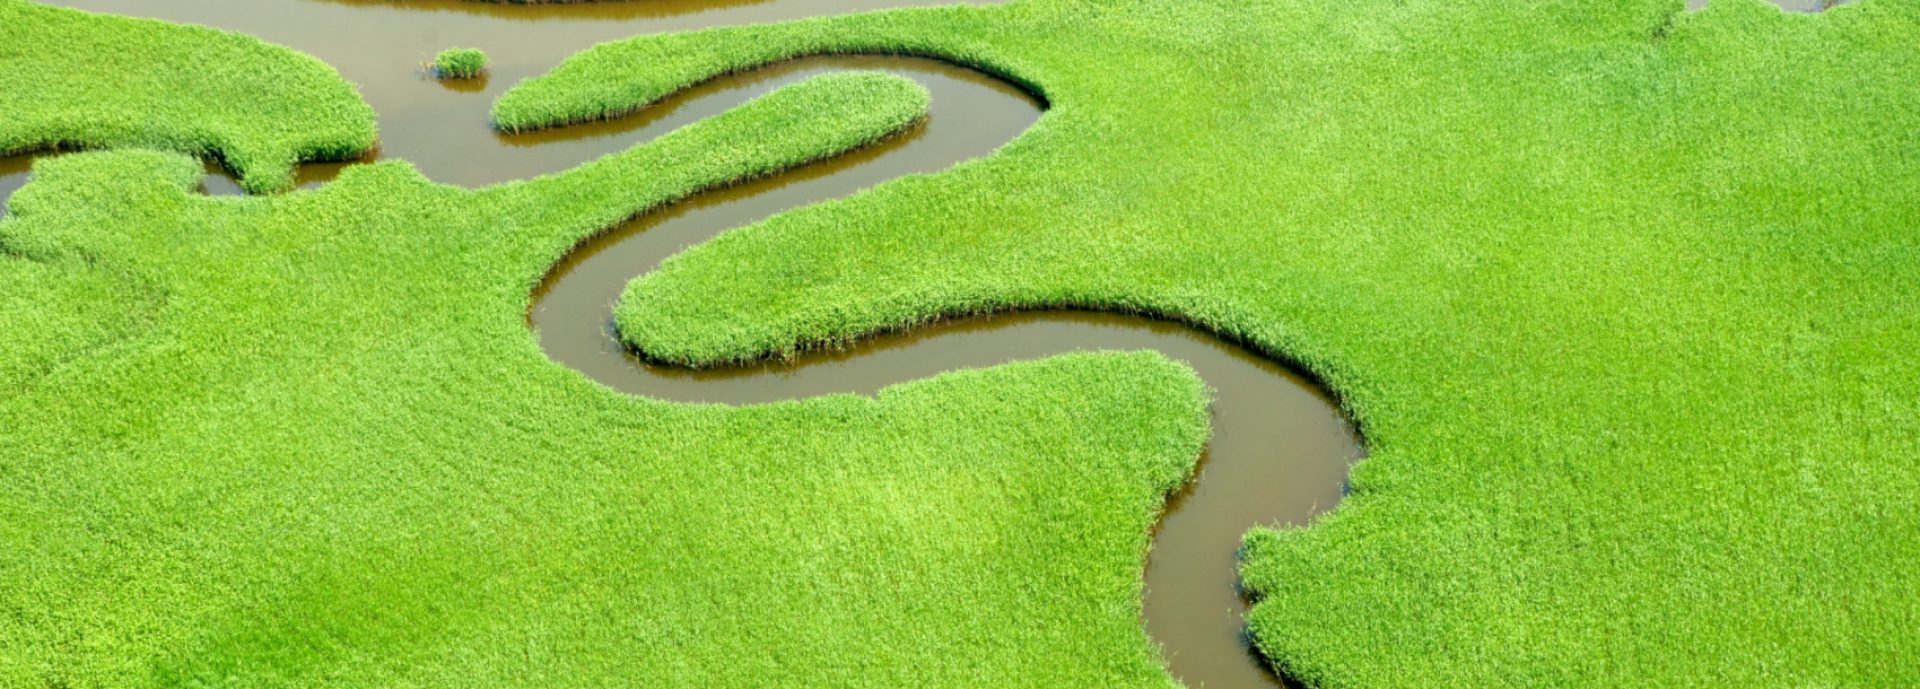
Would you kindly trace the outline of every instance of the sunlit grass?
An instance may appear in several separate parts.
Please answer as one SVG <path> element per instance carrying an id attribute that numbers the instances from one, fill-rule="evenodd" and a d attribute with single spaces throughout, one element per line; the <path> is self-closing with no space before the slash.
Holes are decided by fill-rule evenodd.
<path id="1" fill-rule="evenodd" d="M 848 51 L 924 54 L 986 67 L 1038 86 L 1053 106 L 1039 124 L 995 157 L 934 178 L 909 179 L 733 232 L 675 258 L 625 291 L 617 316 L 623 336 L 654 358 L 699 365 L 822 346 L 943 315 L 1063 305 L 1178 315 L 1300 363 L 1327 380 L 1364 426 L 1371 448 L 1345 505 L 1315 529 L 1255 532 L 1243 577 L 1261 601 L 1251 621 L 1257 645 L 1293 675 L 1322 686 L 1902 686 L 1919 684 L 1920 602 L 1909 573 L 1920 554 L 1920 312 L 1911 307 L 1920 258 L 1920 2 L 1869 0 L 1816 15 L 1787 14 L 1758 0 L 1718 0 L 1702 13 L 1682 13 L 1678 0 L 1363 0 L 1352 2 L 1041 2 L 881 14 L 625 40 L 597 47 L 503 96 L 496 110 L 514 121 L 581 118 L 642 104 L 686 83 L 795 56 Z"/>
<path id="2" fill-rule="evenodd" d="M 637 148 L 553 176 L 474 191 L 432 183 L 403 161 L 352 166 L 320 191 L 215 199 L 190 193 L 201 166 L 177 153 L 102 151 L 42 159 L 0 223 L 0 439 L 0 686 L 102 688 L 205 686 L 772 687 L 1167 686 L 1137 621 L 1147 533 L 1164 495 L 1187 476 L 1206 436 L 1205 391 L 1192 372 L 1157 354 L 1087 354 L 897 386 L 873 398 L 843 396 L 746 409 L 673 405 L 616 394 L 545 358 L 524 323 L 530 288 L 568 248 L 628 217 L 691 193 L 851 149 L 904 130 L 928 113 L 927 91 L 900 77 L 860 72 L 813 78 Z"/>
<path id="3" fill-rule="evenodd" d="M 616 42 L 588 52 L 497 102 L 496 124 L 514 130 L 616 115 L 711 76 L 800 55 L 844 51 L 924 54 L 983 67 L 1035 88 L 1052 106 L 1041 122 L 995 157 L 773 219 L 690 251 L 626 290 L 618 316 L 622 335 L 654 357 L 698 365 L 779 353 L 960 312 L 1061 305 L 1174 314 L 1299 363 L 1327 381 L 1365 426 L 1370 448 L 1346 504 L 1314 529 L 1253 532 L 1245 566 L 1255 642 L 1290 673 L 1320 686 L 1915 686 L 1920 604 L 1910 572 L 1920 559 L 1920 323 L 1910 294 L 1920 275 L 1919 3 L 1869 0 L 1816 16 L 1788 16 L 1755 0 L 1720 0 L 1696 15 L 1667 0 L 1440 0 L 1093 2 L 1030 0 L 993 7 L 927 9 Z M 1189 472 L 1206 433 L 1201 383 L 1164 356 L 1090 354 L 941 377 L 882 393 L 743 409 L 668 405 L 616 395 L 545 359 L 524 327 L 528 290 L 569 247 L 625 218 L 701 189 L 780 169 L 896 133 L 926 113 L 925 93 L 895 78 L 854 74 L 791 88 L 709 122 L 557 176 L 474 191 L 431 183 L 400 161 L 352 167 L 322 191 L 229 200 L 188 194 L 200 168 L 177 153 L 126 150 L 43 160 L 0 235 L 0 686 L 1166 687 L 1138 621 L 1143 548 L 1163 495 Z M 80 16 L 0 1 L 0 127 L 7 149 L 69 143 L 222 153 L 260 189 L 277 187 L 293 158 L 358 150 L 372 141 L 371 114 L 324 65 L 227 34 Z"/>
<path id="4" fill-rule="evenodd" d="M 445 79 L 467 79 L 480 76 L 487 67 L 488 59 L 482 50 L 470 48 L 452 48 L 440 52 L 432 62 L 431 69 L 437 77 Z"/>
<path id="5" fill-rule="evenodd" d="M 16 0 L 0 0 L 0 85 L 0 156 L 48 148 L 150 147 L 221 159 L 240 176 L 242 186 L 253 192 L 285 190 L 294 184 L 293 168 L 297 161 L 351 159 L 373 148 L 376 138 L 375 114 L 333 68 L 313 57 L 241 35 L 150 20 L 99 16 Z"/>

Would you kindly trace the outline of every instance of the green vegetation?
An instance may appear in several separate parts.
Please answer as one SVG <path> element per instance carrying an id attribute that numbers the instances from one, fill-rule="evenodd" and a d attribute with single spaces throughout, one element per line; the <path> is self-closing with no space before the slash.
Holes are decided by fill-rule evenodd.
<path id="1" fill-rule="evenodd" d="M 1920 275 L 1919 2 L 1867 0 L 1817 16 L 1786 16 L 1756 0 L 1719 0 L 1697 15 L 1668 0 L 1023 1 L 638 38 L 596 48 L 500 99 L 501 126 L 527 128 L 618 114 L 709 76 L 808 53 L 878 51 L 938 56 L 1003 73 L 1046 94 L 1052 110 L 996 157 L 772 219 L 688 252 L 626 292 L 618 319 L 624 336 L 654 356 L 698 365 L 819 346 L 941 315 L 1061 304 L 1181 317 L 1301 363 L 1340 392 L 1371 441 L 1348 502 L 1314 529 L 1253 532 L 1245 566 L 1259 648 L 1315 686 L 1919 685 L 1920 537 L 1920 322 L 1909 294 Z M 557 176 L 474 191 L 430 183 L 404 162 L 357 166 L 320 191 L 234 199 L 190 195 L 199 165 L 176 153 L 113 150 L 42 161 L 0 225 L 0 594 L 0 686 L 1167 687 L 1138 623 L 1141 565 L 1154 510 L 1189 471 L 1205 434 L 1204 392 L 1189 371 L 1156 354 L 1081 355 L 939 377 L 882 393 L 740 409 L 666 404 L 614 394 L 545 359 L 523 326 L 529 288 L 567 248 L 621 219 L 693 192 L 871 142 L 924 114 L 925 94 L 895 78 L 850 74 L 791 87 L 716 119 Z M 372 141 L 371 114 L 318 62 L 219 32 L 92 17 L 0 0 L 0 147 L 143 146 L 222 155 L 260 188 L 278 187 L 294 157 L 359 151 Z"/>
<path id="2" fill-rule="evenodd" d="M 907 127 L 927 111 L 927 94 L 909 80 L 848 73 L 788 87 L 721 116 L 556 176 L 473 191 L 431 183 L 402 161 L 352 167 L 323 189 L 256 198 L 191 195 L 200 165 L 174 153 L 111 150 L 41 160 L 0 226 L 0 327 L 0 430 L 0 687 L 353 686 L 946 687 L 1167 686 L 1137 621 L 1146 535 L 1166 492 L 1185 478 L 1206 436 L 1205 391 L 1190 371 L 1157 354 L 1085 354 L 893 387 L 875 398 L 843 396 L 752 408 L 674 405 L 617 394 L 547 360 L 524 325 L 530 288 L 572 244 L 627 217 L 697 190 L 846 150 Z M 15 326 L 44 323 L 58 331 L 20 341 Z"/>
<path id="3" fill-rule="evenodd" d="M 478 76 L 487 68 L 488 58 L 482 50 L 470 48 L 453 48 L 441 52 L 436 56 L 432 64 L 432 70 L 437 78 L 466 79 Z"/>
<path id="4" fill-rule="evenodd" d="M 624 111 L 689 82 L 793 56 L 856 50 L 928 54 L 986 67 L 1041 87 L 1053 108 L 1038 126 L 993 158 L 772 219 L 688 251 L 627 290 L 618 318 L 623 335 L 654 357 L 700 365 L 828 344 L 946 314 L 1059 305 L 1143 311 L 1184 318 L 1299 362 L 1329 382 L 1367 429 L 1372 457 L 1357 468 L 1349 501 L 1312 529 L 1254 533 L 1242 575 L 1261 600 L 1251 622 L 1260 649 L 1314 686 L 1908 686 L 1920 684 L 1920 585 L 1911 573 L 1920 553 L 1920 313 L 1910 307 L 1920 269 L 1920 88 L 1920 2 L 1867 0 L 1819 15 L 1787 15 L 1756 0 L 1717 0 L 1704 12 L 1683 15 L 1678 0 L 1410 0 L 1086 3 L 1033 1 L 986 8 L 918 10 L 634 39 L 593 48 L 500 99 L 499 118 L 524 126 Z"/>
<path id="5" fill-rule="evenodd" d="M 374 113 L 333 68 L 312 57 L 241 35 L 156 21 L 95 15 L 16 0 L 0 0 L 0 85 L 0 152 L 0 156 L 48 148 L 152 147 L 223 159 L 250 192 L 278 191 L 293 186 L 293 166 L 299 161 L 355 158 L 371 149 L 377 140 Z"/>

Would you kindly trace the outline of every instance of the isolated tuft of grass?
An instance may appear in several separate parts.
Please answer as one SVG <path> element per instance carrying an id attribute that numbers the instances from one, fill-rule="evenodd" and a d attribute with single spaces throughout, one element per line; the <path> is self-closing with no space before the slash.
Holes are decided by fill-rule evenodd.
<path id="1" fill-rule="evenodd" d="M 431 63 L 431 69 L 436 77 L 444 79 L 466 79 L 479 76 L 484 72 L 488 64 L 488 58 L 482 50 L 471 48 L 452 48 L 440 52 Z"/>

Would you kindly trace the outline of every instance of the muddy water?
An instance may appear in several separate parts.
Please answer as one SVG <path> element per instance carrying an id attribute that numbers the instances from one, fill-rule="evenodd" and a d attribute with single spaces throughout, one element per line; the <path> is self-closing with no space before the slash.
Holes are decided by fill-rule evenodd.
<path id="1" fill-rule="evenodd" d="M 951 4 L 942 0 L 646 0 L 530 6 L 452 0 L 54 0 L 55 4 L 95 11 L 203 24 L 245 33 L 316 55 L 354 82 L 381 119 L 381 157 L 409 159 L 433 180 L 466 186 L 478 186 L 563 170 L 646 138 L 645 118 L 526 137 L 498 135 L 488 125 L 490 103 L 517 81 L 544 73 L 568 56 L 591 45 L 637 34 L 782 20 L 898 6 Z M 419 67 L 441 50 L 453 46 L 479 47 L 490 55 L 489 77 L 483 81 L 441 83 L 428 78 Z"/>
<path id="2" fill-rule="evenodd" d="M 0 213 L 4 213 L 4 202 L 27 181 L 31 158 L 27 156 L 17 156 L 13 157 L 0 158 Z"/>
<path id="3" fill-rule="evenodd" d="M 539 286 L 529 318 L 549 356 L 619 390 L 677 401 L 755 403 L 841 392 L 871 393 L 882 387 L 951 370 L 1092 349 L 1156 349 L 1189 364 L 1216 389 L 1215 432 L 1195 482 L 1176 497 L 1158 526 L 1146 573 L 1146 627 L 1165 651 L 1171 671 L 1190 686 L 1214 689 L 1279 685 L 1243 639 L 1244 601 L 1236 590 L 1235 553 L 1244 530 L 1258 524 L 1300 524 L 1338 503 L 1349 464 L 1360 455 L 1358 438 L 1333 403 L 1312 384 L 1273 362 L 1180 325 L 1134 317 L 1071 312 L 1015 314 L 962 320 L 872 339 L 846 351 L 749 368 L 699 372 L 648 366 L 624 352 L 609 330 L 612 301 L 626 283 L 689 245 L 784 210 L 842 196 L 905 174 L 937 171 L 989 153 L 1033 124 L 1043 106 L 1007 84 L 974 72 L 927 60 L 851 57 L 802 60 L 703 85 L 630 118 L 513 137 L 488 128 L 487 106 L 514 81 L 537 74 L 591 43 L 642 33 L 774 20 L 947 0 L 776 0 L 507 6 L 446 0 L 64 0 L 57 5 L 199 23 L 245 32 L 318 55 L 356 82 L 382 118 L 381 157 L 408 159 L 437 181 L 474 186 L 559 171 L 714 114 L 781 85 L 837 69 L 882 69 L 916 79 L 934 93 L 932 117 L 914 131 L 876 146 L 772 178 L 701 196 L 608 233 L 575 251 Z M 416 65 L 444 47 L 479 46 L 495 59 L 490 80 L 451 88 L 423 77 Z M 0 159 L 0 196 L 23 182 L 26 162 Z M 330 181 L 341 165 L 309 165 L 302 168 L 303 187 Z M 238 193 L 230 178 L 210 174 L 204 186 L 209 193 Z"/>
<path id="4" fill-rule="evenodd" d="M 946 4 L 946 0 L 637 0 L 633 2 L 584 2 L 533 7 L 461 0 L 41 0 L 81 9 L 204 24 L 246 33 L 311 53 L 332 64 L 354 83 L 381 116 L 383 156 L 411 160 L 430 177 L 443 182 L 474 186 L 560 170 L 644 138 L 642 118 L 518 137 L 496 134 L 485 126 L 489 103 L 515 81 L 544 72 L 565 57 L 591 44 L 644 33 L 783 20 L 897 6 Z M 416 66 L 442 49 L 456 45 L 482 47 L 494 61 L 487 79 L 441 85 L 428 79 Z M 0 202 L 25 182 L 27 158 L 0 158 Z M 1769 0 L 1789 11 L 1815 12 L 1850 0 Z M 310 188 L 331 179 L 338 166 L 304 166 L 302 184 Z M 210 190 L 232 192 L 238 188 L 211 179 Z M 1711 0 L 1687 0 L 1689 9 L 1702 9 Z"/>

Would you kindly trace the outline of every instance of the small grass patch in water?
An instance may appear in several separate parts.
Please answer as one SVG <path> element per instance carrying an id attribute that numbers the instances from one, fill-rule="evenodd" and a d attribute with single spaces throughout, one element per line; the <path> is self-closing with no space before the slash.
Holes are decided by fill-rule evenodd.
<path id="1" fill-rule="evenodd" d="M 488 66 L 488 58 L 482 50 L 471 48 L 452 48 L 440 52 L 430 64 L 430 69 L 436 78 L 458 80 L 470 79 L 481 76 Z"/>

